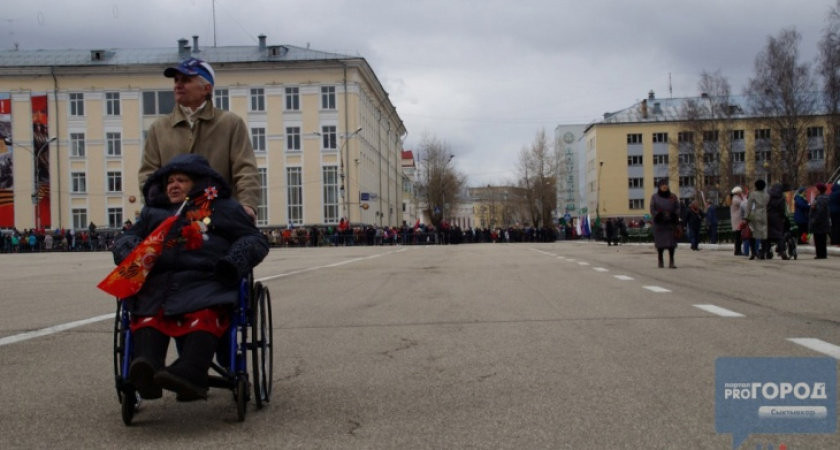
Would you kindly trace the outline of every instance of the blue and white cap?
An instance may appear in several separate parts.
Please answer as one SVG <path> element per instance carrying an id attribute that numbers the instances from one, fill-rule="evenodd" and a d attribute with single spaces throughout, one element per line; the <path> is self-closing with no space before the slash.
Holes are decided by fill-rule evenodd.
<path id="1" fill-rule="evenodd" d="M 201 59 L 191 57 L 180 62 L 177 66 L 166 68 L 163 75 L 170 78 L 174 78 L 176 73 L 180 73 L 189 76 L 200 76 L 207 80 L 212 85 L 216 84 L 214 82 L 215 75 L 214 71 L 210 65 Z"/>

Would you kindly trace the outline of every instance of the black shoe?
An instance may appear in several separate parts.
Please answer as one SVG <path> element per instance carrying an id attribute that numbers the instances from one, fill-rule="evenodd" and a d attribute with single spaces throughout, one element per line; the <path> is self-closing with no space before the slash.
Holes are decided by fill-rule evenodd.
<path id="1" fill-rule="evenodd" d="M 149 400 L 152 399 L 158 399 L 162 397 L 162 388 L 154 382 L 154 376 L 158 369 L 152 360 L 142 357 L 137 357 L 131 363 L 129 371 L 129 380 L 141 398 Z"/>
<path id="2" fill-rule="evenodd" d="M 753 254 L 749 256 L 749 260 L 753 260 L 757 257 Z"/>
<path id="3" fill-rule="evenodd" d="M 171 366 L 154 374 L 154 381 L 162 388 L 176 393 L 178 402 L 188 402 L 198 400 L 207 400 L 208 387 L 199 385 L 200 381 L 193 381 L 189 378 L 201 378 L 198 373 L 192 373 L 188 368 L 179 368 L 176 363 Z M 203 377 L 206 379 L 206 372 Z"/>

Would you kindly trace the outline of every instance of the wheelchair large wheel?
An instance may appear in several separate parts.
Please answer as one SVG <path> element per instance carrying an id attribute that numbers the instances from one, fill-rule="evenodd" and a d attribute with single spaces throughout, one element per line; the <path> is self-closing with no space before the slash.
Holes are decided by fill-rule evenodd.
<path id="1" fill-rule="evenodd" d="M 123 313 L 123 305 L 121 301 L 117 300 L 117 305 L 115 317 L 113 338 L 114 358 L 114 365 L 115 383 L 118 399 L 122 403 L 125 392 L 125 381 L 128 375 L 124 373 L 124 363 L 128 352 L 126 346 L 126 331 L 124 327 L 122 319 Z"/>
<path id="2" fill-rule="evenodd" d="M 269 402 L 272 389 L 273 363 L 273 329 L 270 293 L 267 287 L 258 282 L 254 286 L 252 294 L 252 316 L 251 331 L 252 369 L 255 403 L 257 409 L 262 408 L 263 404 Z"/>
<path id="3" fill-rule="evenodd" d="M 123 393 L 121 403 L 121 413 L 123 422 L 127 426 L 131 425 L 134 415 L 140 403 L 140 399 L 133 390 L 129 390 Z"/>

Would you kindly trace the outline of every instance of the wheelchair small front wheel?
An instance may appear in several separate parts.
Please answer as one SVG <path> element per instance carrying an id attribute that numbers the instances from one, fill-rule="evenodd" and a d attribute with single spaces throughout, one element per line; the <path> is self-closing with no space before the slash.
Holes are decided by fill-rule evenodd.
<path id="1" fill-rule="evenodd" d="M 123 422 L 127 426 L 131 426 L 133 418 L 141 401 L 140 397 L 132 390 L 123 393 L 121 400 L 121 413 Z"/>
<path id="2" fill-rule="evenodd" d="M 235 387 L 236 391 L 235 396 L 237 408 L 237 417 L 239 422 L 244 422 L 246 414 L 247 398 L 247 392 L 248 388 L 247 379 L 240 374 Z"/>

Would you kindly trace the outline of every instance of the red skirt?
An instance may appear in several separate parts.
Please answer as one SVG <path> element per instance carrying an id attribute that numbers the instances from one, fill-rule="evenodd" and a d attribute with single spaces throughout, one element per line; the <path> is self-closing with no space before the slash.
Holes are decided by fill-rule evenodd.
<path id="1" fill-rule="evenodd" d="M 220 338 L 230 325 L 230 319 L 227 307 L 218 306 L 199 310 L 178 316 L 164 316 L 162 308 L 155 316 L 132 316 L 130 327 L 133 332 L 145 327 L 151 327 L 171 337 L 179 337 L 195 331 L 202 331 L 210 333 Z"/>

